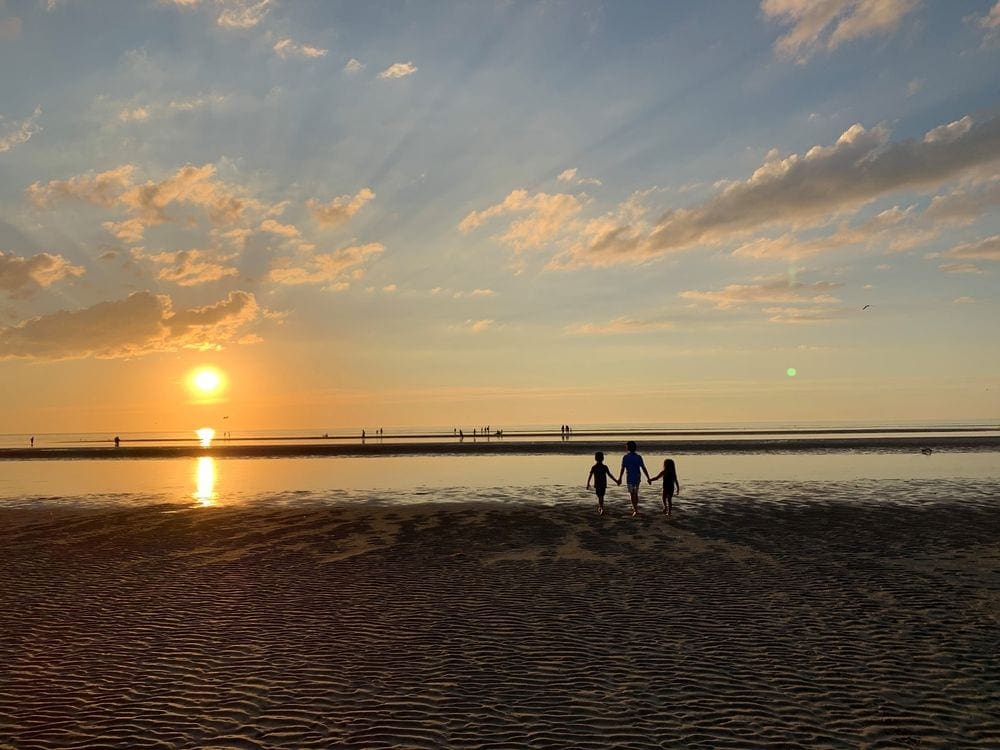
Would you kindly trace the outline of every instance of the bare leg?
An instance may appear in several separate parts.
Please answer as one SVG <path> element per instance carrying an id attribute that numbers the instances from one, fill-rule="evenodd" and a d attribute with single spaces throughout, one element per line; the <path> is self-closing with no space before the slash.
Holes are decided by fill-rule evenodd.
<path id="1" fill-rule="evenodd" d="M 664 494 L 663 499 L 663 513 L 667 515 L 672 515 L 672 496 L 668 494 Z"/>
<path id="2" fill-rule="evenodd" d="M 633 511 L 631 516 L 636 517 L 639 515 L 638 506 L 638 489 L 630 489 L 630 498 Z"/>

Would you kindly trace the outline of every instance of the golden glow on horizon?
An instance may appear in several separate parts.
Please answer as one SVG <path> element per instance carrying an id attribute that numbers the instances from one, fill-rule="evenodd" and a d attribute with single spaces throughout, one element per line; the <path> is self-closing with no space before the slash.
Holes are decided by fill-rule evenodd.
<path id="1" fill-rule="evenodd" d="M 195 432 L 199 438 L 201 447 L 209 448 L 215 435 L 215 430 L 209 427 L 204 427 L 196 430 Z"/>
<path id="2" fill-rule="evenodd" d="M 213 367 L 200 367 L 190 373 L 188 380 L 189 387 L 197 394 L 204 396 L 209 396 L 217 394 L 224 388 L 226 381 L 225 375 L 219 370 Z"/>
<path id="3" fill-rule="evenodd" d="M 216 471 L 213 457 L 204 456 L 197 459 L 196 471 L 195 476 L 196 490 L 192 497 L 203 506 L 210 506 L 215 504 L 216 495 L 215 491 L 216 475 Z"/>

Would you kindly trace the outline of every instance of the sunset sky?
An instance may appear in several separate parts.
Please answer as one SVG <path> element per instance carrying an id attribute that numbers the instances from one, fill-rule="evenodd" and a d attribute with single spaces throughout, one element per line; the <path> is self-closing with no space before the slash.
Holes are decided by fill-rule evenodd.
<path id="1" fill-rule="evenodd" d="M 1000 419 L 1000 1 L 780 0 L 721 2 L 336 2 L 285 0 L 0 0 L 0 432 L 186 430 L 230 416 L 232 429 L 547 423 Z M 224 388 L 206 398 L 190 388 L 191 371 L 207 364 L 225 374 Z"/>

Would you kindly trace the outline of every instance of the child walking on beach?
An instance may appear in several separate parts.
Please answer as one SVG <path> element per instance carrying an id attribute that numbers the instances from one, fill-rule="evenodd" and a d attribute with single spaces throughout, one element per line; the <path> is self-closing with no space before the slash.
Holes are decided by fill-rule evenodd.
<path id="1" fill-rule="evenodd" d="M 663 471 L 650 479 L 650 482 L 663 479 L 662 497 L 663 507 L 663 513 L 667 515 L 672 515 L 672 498 L 675 493 L 680 494 L 680 488 L 675 463 L 672 459 L 664 459 Z"/>
<path id="2" fill-rule="evenodd" d="M 641 481 L 640 469 L 650 483 L 649 474 L 640 455 L 636 453 L 636 444 L 633 440 L 626 443 L 627 454 L 623 456 L 621 468 L 617 480 L 620 485 L 622 474 L 627 473 L 626 479 L 633 511 L 631 516 L 635 517 L 639 516 L 638 507 L 638 492 Z"/>
<path id="3" fill-rule="evenodd" d="M 592 467 L 588 476 L 587 483 L 587 489 L 589 490 L 591 486 L 591 479 L 593 479 L 595 492 L 597 496 L 598 504 L 598 514 L 604 515 L 604 498 L 606 493 L 607 481 L 609 477 L 620 485 L 620 480 L 616 480 L 607 466 L 603 463 L 604 459 L 604 453 L 599 451 L 595 453 L 595 463 Z"/>

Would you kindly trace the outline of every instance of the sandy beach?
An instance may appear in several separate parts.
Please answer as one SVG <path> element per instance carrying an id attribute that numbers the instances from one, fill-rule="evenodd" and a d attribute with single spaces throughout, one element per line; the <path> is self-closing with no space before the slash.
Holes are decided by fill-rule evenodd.
<path id="1" fill-rule="evenodd" d="M 600 518 L 580 490 L 544 489 L 551 506 L 538 504 L 526 490 L 484 492 L 456 502 L 367 503 L 362 496 L 325 504 L 285 501 L 242 507 L 61 507 L 56 501 L 0 511 L 0 748 L 441 748 L 996 747 L 1000 742 L 1000 509 L 995 482 L 959 481 L 706 484 L 685 491 L 671 520 L 658 514 L 656 492 L 645 491 L 642 518 L 631 520 L 622 497 L 609 498 L 609 515 Z"/>

